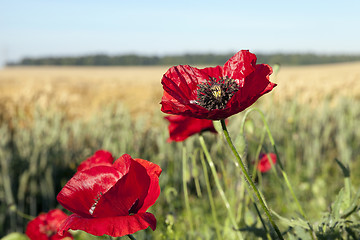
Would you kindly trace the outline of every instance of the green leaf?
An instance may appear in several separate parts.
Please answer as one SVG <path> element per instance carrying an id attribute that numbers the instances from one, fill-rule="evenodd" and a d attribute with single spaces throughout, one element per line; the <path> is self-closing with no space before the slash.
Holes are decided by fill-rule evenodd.
<path id="1" fill-rule="evenodd" d="M 272 211 L 273 215 L 275 215 L 283 224 L 287 226 L 294 227 L 299 226 L 297 227 L 302 227 L 303 229 L 310 230 L 310 228 L 307 222 L 302 219 L 298 218 L 299 219 L 290 219 L 283 217 L 276 213 L 277 212 Z"/>
<path id="2" fill-rule="evenodd" d="M 11 233 L 7 235 L 0 239 L 3 240 L 29 240 L 29 239 L 25 234 L 19 233 Z"/>
<path id="3" fill-rule="evenodd" d="M 348 167 L 344 165 L 341 161 L 335 158 L 336 163 L 337 163 L 342 170 L 344 177 L 346 178 L 350 177 L 350 171 Z"/>
<path id="4" fill-rule="evenodd" d="M 223 136 L 222 132 L 223 132 L 222 128 L 221 123 L 220 121 L 213 121 L 213 124 L 216 131 L 217 131 L 219 135 Z"/>
<path id="5" fill-rule="evenodd" d="M 296 239 L 306 240 L 310 240 L 312 239 L 311 236 L 308 231 L 307 232 L 304 228 L 297 226 L 295 226 L 293 232 L 294 230 L 294 234 L 296 237 Z"/>
<path id="6" fill-rule="evenodd" d="M 351 203 L 349 207 L 343 211 L 342 216 L 341 214 L 341 218 L 345 218 L 344 219 L 348 217 L 353 213 L 357 211 L 359 209 L 358 202 L 358 201 L 360 197 L 360 189 L 359 189 L 356 194 L 354 198 L 351 201 Z"/>
<path id="7" fill-rule="evenodd" d="M 336 220 L 340 218 L 340 211 L 343 201 L 344 194 L 344 190 L 342 187 L 339 192 L 332 206 L 331 216 Z"/>

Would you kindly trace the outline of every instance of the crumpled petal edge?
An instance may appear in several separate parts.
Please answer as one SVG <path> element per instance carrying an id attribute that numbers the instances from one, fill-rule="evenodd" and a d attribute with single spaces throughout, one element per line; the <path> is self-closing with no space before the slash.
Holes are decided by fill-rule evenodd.
<path id="1" fill-rule="evenodd" d="M 154 231 L 156 228 L 156 219 L 154 215 L 150 213 L 146 212 L 144 213 L 138 213 L 133 215 L 123 216 L 118 216 L 102 218 L 85 218 L 75 214 L 70 215 L 61 225 L 58 230 L 58 235 L 63 236 L 69 229 L 76 230 L 81 230 L 93 235 L 97 236 L 108 235 L 114 237 L 120 237 L 125 235 L 132 234 L 140 230 L 143 230 L 149 227 Z"/>

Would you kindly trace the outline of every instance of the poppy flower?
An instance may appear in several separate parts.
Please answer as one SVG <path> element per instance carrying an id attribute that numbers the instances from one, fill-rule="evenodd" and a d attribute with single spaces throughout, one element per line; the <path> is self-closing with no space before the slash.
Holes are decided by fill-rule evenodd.
<path id="1" fill-rule="evenodd" d="M 211 67 L 200 69 L 186 65 L 173 66 L 163 75 L 162 82 L 164 91 L 161 102 L 161 109 L 164 113 L 187 116 L 195 118 L 217 120 L 224 119 L 228 117 L 244 110 L 255 102 L 259 97 L 272 90 L 277 85 L 269 81 L 269 77 L 272 72 L 272 68 L 268 65 L 264 64 L 256 64 L 257 56 L 246 50 L 242 50 L 232 57 L 222 66 Z"/>
<path id="2" fill-rule="evenodd" d="M 214 127 L 213 122 L 212 120 L 204 119 L 200 119 L 189 117 L 178 115 L 170 115 L 172 116 L 168 116 L 164 117 L 169 121 L 168 131 L 169 129 L 169 135 L 168 142 L 175 141 L 180 142 L 178 141 L 183 141 L 189 137 L 195 134 L 205 131 L 209 131 L 215 133 L 217 133 Z"/>
<path id="3" fill-rule="evenodd" d="M 133 159 L 129 154 L 124 154 L 110 166 L 106 163 L 105 165 L 96 164 L 78 172 L 69 180 L 60 192 L 57 197 L 58 202 L 67 209 L 74 213 L 66 219 L 59 229 L 59 234 L 62 235 L 69 229 L 78 230 L 82 230 L 93 235 L 100 236 L 106 234 L 114 237 L 118 237 L 130 234 L 145 229 L 150 226 L 153 231 L 156 227 L 156 219 L 153 214 L 145 211 L 155 203 L 160 193 L 159 176 L 162 170 L 158 165 L 142 159 Z M 108 160 L 104 159 L 96 162 L 105 162 Z M 101 156 L 106 158 L 107 154 L 100 154 Z"/>
<path id="4" fill-rule="evenodd" d="M 270 170 L 272 165 L 276 163 L 277 159 L 276 154 L 272 153 L 268 153 L 270 154 L 260 154 L 259 159 L 260 159 L 258 163 L 257 167 L 260 172 L 266 172 Z M 273 163 L 271 163 L 268 157 L 269 155 Z"/>
<path id="5" fill-rule="evenodd" d="M 61 236 L 57 233 L 59 227 L 64 220 L 68 217 L 65 213 L 58 209 L 54 209 L 49 211 L 48 213 L 43 213 L 38 216 L 34 219 L 29 222 L 26 228 L 26 235 L 32 240 L 61 240 L 59 239 L 67 240 L 74 239 L 70 233 L 67 233 Z"/>

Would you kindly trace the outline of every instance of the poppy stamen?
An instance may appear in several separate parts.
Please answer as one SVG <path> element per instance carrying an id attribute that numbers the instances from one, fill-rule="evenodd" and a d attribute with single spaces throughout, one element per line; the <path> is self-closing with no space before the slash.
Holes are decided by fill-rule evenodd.
<path id="1" fill-rule="evenodd" d="M 239 85 L 234 80 L 227 77 L 218 79 L 210 77 L 205 83 L 198 84 L 197 96 L 197 101 L 193 101 L 208 110 L 221 109 L 225 109 L 226 105 L 231 98 L 239 89 Z"/>

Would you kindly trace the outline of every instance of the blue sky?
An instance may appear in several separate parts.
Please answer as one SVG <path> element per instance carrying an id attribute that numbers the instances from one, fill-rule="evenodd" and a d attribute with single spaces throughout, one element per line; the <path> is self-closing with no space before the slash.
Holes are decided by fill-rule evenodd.
<path id="1" fill-rule="evenodd" d="M 117 0 L 100 1 L 86 0 L 0 0 L 0 64 L 6 60 L 16 61 L 24 57 L 63 56 L 73 56 L 99 53 L 116 54 L 136 53 L 146 55 L 159 55 L 189 53 L 224 53 L 246 49 L 256 53 L 291 52 L 301 53 L 306 52 L 329 54 L 360 54 L 360 1 L 318 1 L 314 0 L 290 1 L 213 1 L 191 0 L 177 1 L 139 0 L 135 1 Z"/>

